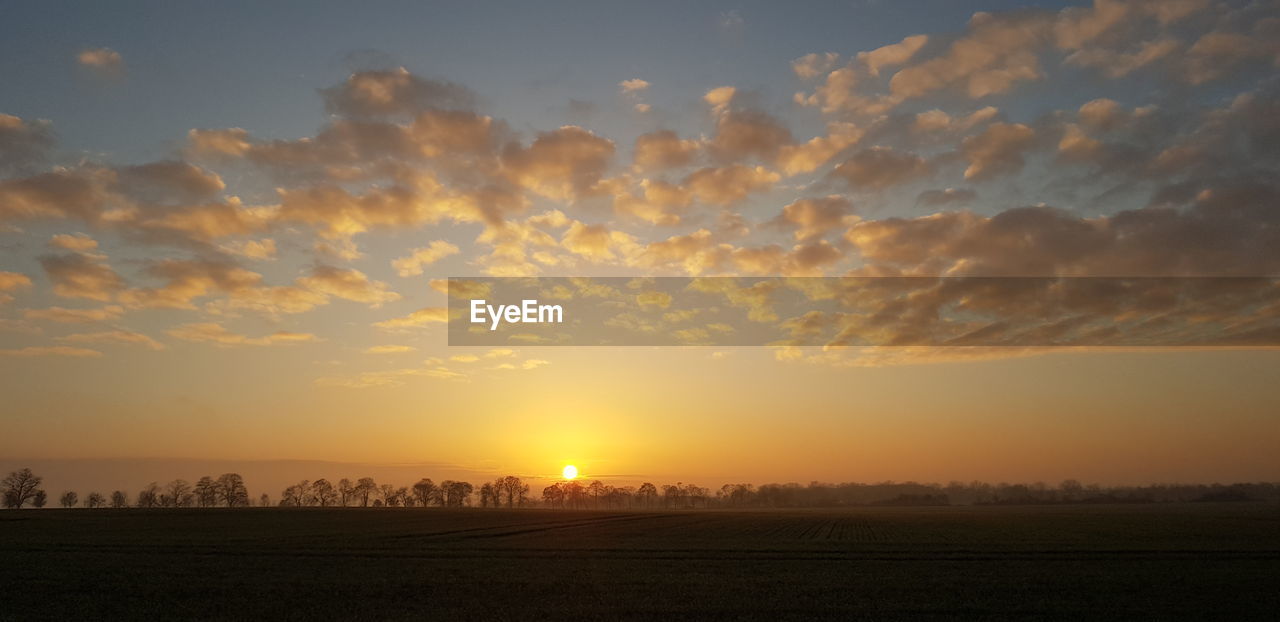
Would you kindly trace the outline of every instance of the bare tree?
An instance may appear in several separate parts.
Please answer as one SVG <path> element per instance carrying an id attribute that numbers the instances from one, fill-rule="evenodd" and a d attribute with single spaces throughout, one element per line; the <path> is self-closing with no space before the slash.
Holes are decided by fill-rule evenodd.
<path id="1" fill-rule="evenodd" d="M 34 508 L 43 508 L 47 504 L 48 498 L 45 490 L 41 489 L 37 490 L 31 502 Z"/>
<path id="2" fill-rule="evenodd" d="M 520 478 L 512 475 L 509 475 L 495 482 L 496 493 L 500 496 L 505 493 L 507 507 L 510 508 L 517 504 L 523 505 L 529 490 L 529 486 L 523 483 Z M 495 501 L 499 500 L 495 497 Z"/>
<path id="3" fill-rule="evenodd" d="M 428 507 L 432 502 L 436 502 L 439 496 L 439 489 L 430 478 L 423 478 L 413 485 L 413 492 L 419 503 L 422 507 Z"/>
<path id="4" fill-rule="evenodd" d="M 98 508 L 105 507 L 106 503 L 106 498 L 101 494 L 97 492 L 91 492 L 86 499 L 86 507 L 91 508 Z"/>
<path id="5" fill-rule="evenodd" d="M 657 487 L 651 483 L 646 482 L 641 485 L 637 491 L 637 498 L 642 501 L 646 508 L 651 508 L 658 495 Z"/>
<path id="6" fill-rule="evenodd" d="M 370 498 L 377 490 L 376 482 L 370 477 L 359 478 L 356 484 L 354 491 L 356 499 L 360 501 L 361 507 L 369 507 Z"/>
<path id="7" fill-rule="evenodd" d="M 346 478 L 342 478 L 338 483 L 337 490 L 340 505 L 346 508 L 355 497 L 355 490 L 350 480 Z"/>
<path id="8" fill-rule="evenodd" d="M 249 496 L 242 477 L 235 473 L 227 473 L 220 476 L 217 480 L 218 499 L 227 507 L 247 507 L 249 503 Z"/>
<path id="9" fill-rule="evenodd" d="M 176 479 L 166 485 L 163 497 L 165 501 L 164 505 L 171 507 L 187 507 L 191 505 L 193 500 L 192 489 L 191 485 L 185 480 L 181 479 Z"/>
<path id="10" fill-rule="evenodd" d="M 3 502 L 5 507 L 12 509 L 20 509 L 25 504 L 34 500 L 42 482 L 42 478 L 35 475 L 28 467 L 17 471 L 13 471 L 0 482 L 0 487 L 3 487 Z"/>
<path id="11" fill-rule="evenodd" d="M 212 507 L 216 505 L 218 500 L 218 488 L 216 483 L 211 476 L 204 476 L 199 479 L 194 488 L 194 492 L 197 503 L 200 507 Z"/>
<path id="12" fill-rule="evenodd" d="M 480 488 L 480 506 L 483 508 L 499 506 L 498 493 L 495 489 L 495 483 L 485 482 Z"/>
<path id="13" fill-rule="evenodd" d="M 605 486 L 600 480 L 593 480 L 587 487 L 588 492 L 592 498 L 593 506 L 598 509 L 600 497 L 605 493 Z"/>
<path id="14" fill-rule="evenodd" d="M 259 507 L 271 507 L 271 501 L 269 495 L 266 493 L 262 493 L 259 499 Z"/>
<path id="15" fill-rule="evenodd" d="M 384 507 L 394 507 L 399 505 L 395 487 L 389 484 L 382 484 L 378 490 Z"/>
<path id="16" fill-rule="evenodd" d="M 553 507 L 557 505 L 563 508 L 565 500 L 565 490 L 561 483 L 557 482 L 544 488 L 542 492 L 542 498 L 544 503 Z"/>
<path id="17" fill-rule="evenodd" d="M 128 501 L 127 496 L 123 491 L 117 490 L 111 494 L 110 503 L 112 508 L 123 508 L 128 506 Z"/>
<path id="18" fill-rule="evenodd" d="M 78 501 L 78 495 L 73 491 L 65 491 L 60 498 L 60 504 L 65 508 L 70 508 L 75 506 Z"/>
<path id="19" fill-rule="evenodd" d="M 321 478 L 311 484 L 311 496 L 315 502 L 322 507 L 328 507 L 336 504 L 338 495 L 334 487 L 328 480 Z"/>
<path id="20" fill-rule="evenodd" d="M 140 508 L 151 508 L 158 507 L 160 503 L 160 488 L 157 482 L 153 482 L 138 493 L 136 505 Z"/>

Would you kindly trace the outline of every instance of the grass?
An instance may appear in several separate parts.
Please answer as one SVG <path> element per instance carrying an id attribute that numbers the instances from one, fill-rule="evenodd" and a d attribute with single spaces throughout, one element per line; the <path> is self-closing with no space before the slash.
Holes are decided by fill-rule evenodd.
<path id="1" fill-rule="evenodd" d="M 407 509 L 79 510 L 0 512 L 0 615 L 7 619 L 64 618 L 329 618 L 612 619 L 670 617 L 754 619 L 979 617 L 992 619 L 1169 618 L 1273 619 L 1280 604 L 1280 508 L 1271 504 L 1180 504 L 1176 505 L 892 508 L 792 511 L 605 512 Z"/>

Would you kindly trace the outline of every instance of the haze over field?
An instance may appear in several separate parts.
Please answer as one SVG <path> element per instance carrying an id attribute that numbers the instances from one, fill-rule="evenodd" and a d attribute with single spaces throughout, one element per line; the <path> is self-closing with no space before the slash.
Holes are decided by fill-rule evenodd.
<path id="1" fill-rule="evenodd" d="M 1280 6 L 1273 2 L 1100 1 L 1095 4 L 1052 2 L 809 3 L 803 12 L 764 2 L 589 6 L 553 12 L 537 5 L 352 7 L 277 4 L 155 5 L 139 20 L 109 7 L 13 7 L 0 26 L 0 472 L 31 465 L 51 488 L 135 489 L 148 482 L 240 471 L 255 496 L 305 479 L 367 476 L 407 486 L 420 477 L 552 481 L 567 463 L 604 482 L 941 481 L 1080 481 L 1109 483 L 1275 481 L 1280 470 L 1280 354 L 1275 349 L 645 348 L 448 347 L 442 278 L 464 276 L 1280 276 Z M 1274 319 L 1280 303 L 1252 311 Z M 699 327 L 695 314 L 669 319 Z"/>

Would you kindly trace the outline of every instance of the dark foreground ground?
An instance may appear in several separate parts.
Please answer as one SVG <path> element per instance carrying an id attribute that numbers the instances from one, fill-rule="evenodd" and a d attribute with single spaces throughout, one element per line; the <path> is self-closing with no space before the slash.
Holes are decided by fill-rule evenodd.
<path id="1" fill-rule="evenodd" d="M 868 617 L 913 619 L 964 616 L 988 618 L 1280 619 L 1280 506 L 1255 504 L 1079 507 L 869 508 L 834 511 L 754 512 L 596 512 L 408 509 L 58 510 L 0 512 L 0 615 L 7 619 L 195 618 L 494 619 L 523 618 L 617 619 L 654 617 L 780 619 Z"/>

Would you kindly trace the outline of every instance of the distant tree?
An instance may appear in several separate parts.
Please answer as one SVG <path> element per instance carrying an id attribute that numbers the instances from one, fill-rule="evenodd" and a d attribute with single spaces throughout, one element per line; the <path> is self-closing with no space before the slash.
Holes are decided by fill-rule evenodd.
<path id="1" fill-rule="evenodd" d="M 593 480 L 586 488 L 592 499 L 593 507 L 599 509 L 600 497 L 605 493 L 605 486 L 600 480 Z"/>
<path id="2" fill-rule="evenodd" d="M 557 482 L 544 488 L 542 492 L 542 499 L 545 504 L 552 507 L 559 506 L 563 508 L 565 499 L 565 492 L 561 483 Z"/>
<path id="3" fill-rule="evenodd" d="M 415 504 L 415 498 L 410 491 L 408 487 L 402 487 L 397 488 L 395 494 L 398 502 L 405 507 L 413 507 Z"/>
<path id="4" fill-rule="evenodd" d="M 376 508 L 380 508 L 383 507 L 383 502 L 379 499 L 374 499 L 373 504 L 372 502 L 372 507 Z"/>
<path id="5" fill-rule="evenodd" d="M 75 506 L 78 501 L 78 495 L 73 491 L 65 491 L 60 498 L 60 504 L 65 508 L 70 508 Z"/>
<path id="6" fill-rule="evenodd" d="M 556 484 L 550 485 L 543 489 L 543 503 L 551 507 L 564 507 L 564 487 L 557 480 Z"/>
<path id="7" fill-rule="evenodd" d="M 586 503 L 586 489 L 580 482 L 574 481 L 570 481 L 563 485 L 566 504 L 570 507 L 576 508 L 585 507 Z"/>
<path id="8" fill-rule="evenodd" d="M 445 480 L 440 485 L 442 492 L 443 505 L 449 507 L 462 507 L 470 504 L 470 497 L 474 489 L 473 485 L 467 482 Z"/>
<path id="9" fill-rule="evenodd" d="M 186 480 L 180 479 L 175 479 L 165 486 L 164 498 L 167 502 L 164 505 L 171 507 L 187 507 L 191 505 L 194 499 L 191 486 Z"/>
<path id="10" fill-rule="evenodd" d="M 495 488 L 495 483 L 485 482 L 480 488 L 479 494 L 480 496 L 480 505 L 482 508 L 499 507 L 498 494 Z"/>
<path id="11" fill-rule="evenodd" d="M 359 478 L 354 489 L 355 498 L 360 502 L 361 507 L 368 507 L 369 505 L 371 496 L 375 494 L 378 488 L 374 479 L 369 477 Z"/>
<path id="12" fill-rule="evenodd" d="M 505 495 L 506 499 L 506 504 L 508 508 L 518 505 L 523 505 L 527 497 L 529 490 L 529 486 L 523 483 L 519 477 L 513 475 L 509 475 L 495 482 L 495 491 L 500 496 Z"/>
<path id="13" fill-rule="evenodd" d="M 128 506 L 128 501 L 126 493 L 117 489 L 111 494 L 110 501 L 111 508 L 123 508 Z"/>
<path id="14" fill-rule="evenodd" d="M 389 484 L 382 484 L 378 490 L 384 507 L 393 507 L 398 505 L 398 500 L 396 496 L 396 488 Z"/>
<path id="15" fill-rule="evenodd" d="M 1067 479 L 1062 482 L 1059 487 L 1065 501 L 1075 501 L 1082 498 L 1085 488 L 1078 480 L 1072 479 Z"/>
<path id="16" fill-rule="evenodd" d="M 282 491 L 280 505 L 285 506 L 300 507 L 310 505 L 310 482 L 307 480 L 303 480 L 297 484 L 291 485 Z"/>
<path id="17" fill-rule="evenodd" d="M 41 489 L 35 492 L 35 494 L 31 501 L 34 508 L 44 508 L 47 504 L 48 498 L 45 490 Z"/>
<path id="18" fill-rule="evenodd" d="M 33 501 L 43 479 L 35 475 L 28 467 L 12 472 L 2 480 L 0 480 L 0 488 L 3 488 L 3 503 L 6 508 L 19 509 L 27 503 Z"/>
<path id="19" fill-rule="evenodd" d="M 663 504 L 664 508 L 676 508 L 680 507 L 682 502 L 683 489 L 680 483 L 675 485 L 665 485 L 662 487 L 663 493 Z"/>
<path id="20" fill-rule="evenodd" d="M 342 507 L 347 507 L 355 497 L 355 490 L 353 485 L 350 480 L 346 478 L 341 478 L 338 484 L 337 489 L 339 502 Z"/>
<path id="21" fill-rule="evenodd" d="M 259 507 L 271 507 L 271 501 L 269 495 L 266 493 L 262 493 L 259 499 Z"/>
<path id="22" fill-rule="evenodd" d="M 91 492 L 86 499 L 86 507 L 91 508 L 98 508 L 105 507 L 106 503 L 106 498 L 101 494 L 97 492 Z"/>
<path id="23" fill-rule="evenodd" d="M 227 507 L 247 507 L 249 503 L 249 496 L 242 477 L 235 473 L 227 473 L 220 476 L 217 480 L 218 500 Z"/>
<path id="24" fill-rule="evenodd" d="M 315 481 L 311 484 L 311 496 L 314 500 L 314 502 L 322 507 L 334 506 L 337 502 L 338 494 L 334 487 L 328 480 L 322 478 Z"/>
<path id="25" fill-rule="evenodd" d="M 160 488 L 157 482 L 153 482 L 138 493 L 136 505 L 140 508 L 153 508 L 160 506 Z"/>
<path id="26" fill-rule="evenodd" d="M 194 487 L 194 492 L 197 504 L 201 507 L 212 507 L 218 504 L 218 488 L 217 484 L 213 478 L 209 476 L 204 476 L 199 479 Z"/>
<path id="27" fill-rule="evenodd" d="M 657 487 L 652 483 L 644 482 L 639 488 L 636 493 L 638 501 L 641 501 L 646 508 L 651 508 L 658 495 Z"/>
<path id="28" fill-rule="evenodd" d="M 432 502 L 436 502 L 439 495 L 439 490 L 432 480 L 428 478 L 423 478 L 413 485 L 413 495 L 417 498 L 419 506 L 428 507 Z"/>

